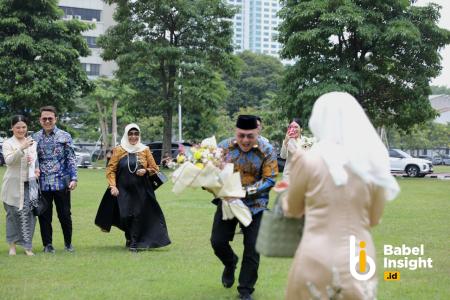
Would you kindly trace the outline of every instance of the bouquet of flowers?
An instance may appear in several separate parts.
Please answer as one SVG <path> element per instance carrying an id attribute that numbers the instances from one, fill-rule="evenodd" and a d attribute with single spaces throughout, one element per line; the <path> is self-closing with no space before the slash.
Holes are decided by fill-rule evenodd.
<path id="1" fill-rule="evenodd" d="M 234 172 L 234 167 L 232 163 L 223 163 L 223 150 L 217 147 L 217 143 L 214 136 L 203 140 L 199 146 L 190 147 L 191 155 L 185 155 L 185 160 L 172 175 L 172 180 L 174 184 L 172 191 L 179 196 L 187 187 L 195 188 L 200 187 L 211 192 L 218 198 L 222 198 L 223 219 L 238 218 L 246 227 L 251 221 L 251 212 L 240 199 L 245 197 L 246 193 L 242 186 L 239 172 Z"/>
<path id="2" fill-rule="evenodd" d="M 314 137 L 310 137 L 302 136 L 301 141 L 301 145 L 302 149 L 307 150 L 308 150 L 312 147 L 315 142 L 315 138 Z"/>

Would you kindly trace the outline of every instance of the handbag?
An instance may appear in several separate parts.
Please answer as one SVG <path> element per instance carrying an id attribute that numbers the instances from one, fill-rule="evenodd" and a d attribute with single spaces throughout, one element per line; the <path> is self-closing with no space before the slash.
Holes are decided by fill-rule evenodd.
<path id="1" fill-rule="evenodd" d="M 154 174 L 149 176 L 150 182 L 153 188 L 153 190 L 156 190 L 158 188 L 168 180 L 165 174 L 161 172 L 158 172 Z"/>
<path id="2" fill-rule="evenodd" d="M 263 255 L 270 257 L 292 257 L 294 256 L 299 244 L 303 233 L 304 221 L 304 216 L 301 218 L 293 218 L 284 216 L 281 204 L 280 198 L 282 194 L 278 194 L 272 211 L 266 210 L 263 213 L 256 243 L 256 251 Z"/>
<path id="3" fill-rule="evenodd" d="M 48 209 L 49 205 L 49 203 L 48 201 L 43 195 L 40 188 L 38 190 L 38 197 L 35 206 L 33 206 L 33 214 L 36 216 L 42 216 L 44 212 Z"/>

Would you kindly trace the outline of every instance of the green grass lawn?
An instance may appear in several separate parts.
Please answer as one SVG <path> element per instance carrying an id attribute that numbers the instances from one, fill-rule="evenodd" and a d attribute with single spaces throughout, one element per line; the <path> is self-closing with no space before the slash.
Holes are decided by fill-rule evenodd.
<path id="1" fill-rule="evenodd" d="M 157 198 L 165 214 L 172 243 L 166 248 L 132 254 L 125 249 L 123 234 L 115 228 L 108 234 L 101 232 L 93 223 L 98 205 L 106 186 L 103 170 L 84 170 L 80 171 L 79 188 L 73 193 L 72 208 L 74 228 L 73 242 L 76 252 L 72 254 L 63 251 L 62 233 L 55 212 L 53 220 L 55 255 L 43 255 L 38 225 L 34 240 L 36 257 L 26 257 L 20 248 L 16 257 L 7 256 L 8 246 L 5 240 L 5 212 L 0 208 L 0 257 L 0 299 L 119 299 L 123 298 L 156 299 L 237 299 L 236 287 L 225 289 L 221 286 L 220 278 L 223 268 L 210 247 L 209 239 L 215 206 L 211 204 L 209 194 L 200 190 L 190 190 L 179 198 L 170 192 L 171 184 L 167 184 L 157 191 Z M 387 205 L 382 223 L 373 230 L 377 253 L 377 270 L 379 278 L 378 299 L 448 299 L 450 292 L 449 224 L 450 198 L 450 182 L 433 179 L 416 179 L 398 178 L 403 191 L 400 197 Z M 425 244 L 425 256 L 433 259 L 433 269 L 412 271 L 400 269 L 402 279 L 398 282 L 383 282 L 383 244 L 415 246 Z M 283 299 L 284 291 L 291 259 L 278 259 L 262 257 L 254 299 Z M 242 253 L 242 236 L 237 234 L 233 246 L 240 257 Z M 5 168 L 0 169 L 1 179 Z"/>
<path id="2" fill-rule="evenodd" d="M 434 173 L 450 173 L 450 166 L 442 165 L 437 165 L 433 166 Z"/>

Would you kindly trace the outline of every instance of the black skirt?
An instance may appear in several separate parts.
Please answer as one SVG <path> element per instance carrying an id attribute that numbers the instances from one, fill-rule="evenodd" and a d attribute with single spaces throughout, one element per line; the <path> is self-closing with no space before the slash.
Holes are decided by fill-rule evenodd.
<path id="1" fill-rule="evenodd" d="M 109 189 L 107 189 L 101 201 L 94 223 L 104 231 L 109 232 L 113 225 L 125 232 L 126 236 L 130 236 L 129 227 L 130 220 L 134 218 L 139 219 L 139 225 L 135 234 L 137 238 L 136 244 L 138 248 L 156 248 L 165 246 L 171 243 L 169 238 L 165 219 L 162 211 L 157 201 L 149 179 L 147 175 L 141 176 L 137 176 L 134 172 L 136 168 L 136 155 L 130 154 L 120 160 L 116 175 L 116 183 L 120 194 L 116 197 L 112 196 Z"/>

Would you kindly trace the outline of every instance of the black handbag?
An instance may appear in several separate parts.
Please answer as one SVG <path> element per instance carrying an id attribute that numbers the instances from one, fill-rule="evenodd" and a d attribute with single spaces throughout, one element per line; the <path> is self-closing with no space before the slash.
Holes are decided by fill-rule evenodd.
<path id="1" fill-rule="evenodd" d="M 33 206 L 33 214 L 36 216 L 42 216 L 44 212 L 48 209 L 49 205 L 49 204 L 48 200 L 44 197 L 39 187 L 38 192 L 38 198 L 36 202 L 35 206 Z"/>
<path id="2" fill-rule="evenodd" d="M 160 172 L 158 172 L 154 174 L 149 176 L 149 179 L 151 184 L 153 188 L 153 190 L 156 190 L 158 188 L 168 180 L 164 173 Z"/>

